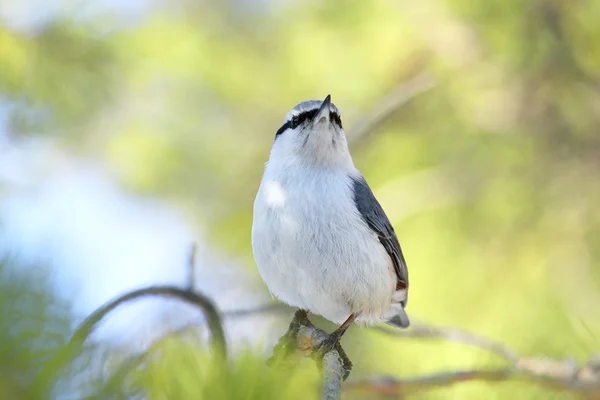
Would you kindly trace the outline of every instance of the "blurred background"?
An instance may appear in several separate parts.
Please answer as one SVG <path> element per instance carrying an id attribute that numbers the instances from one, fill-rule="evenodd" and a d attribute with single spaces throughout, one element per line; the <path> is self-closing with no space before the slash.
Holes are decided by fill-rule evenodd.
<path id="1" fill-rule="evenodd" d="M 92 311 L 115 296 L 149 284 L 184 284 L 190 243 L 197 242 L 196 285 L 224 311 L 252 309 L 273 302 L 255 269 L 250 244 L 253 199 L 276 131 L 287 112 L 301 100 L 323 98 L 329 93 L 342 114 L 354 157 L 395 226 L 412 275 L 409 311 L 413 321 L 460 328 L 501 342 L 521 355 L 541 355 L 583 362 L 600 349 L 600 4 L 593 0 L 432 0 L 412 1 L 140 0 L 120 1 L 0 0 L 0 376 L 1 398 L 305 398 L 317 394 L 318 374 L 311 361 L 287 372 L 267 369 L 263 363 L 290 320 L 293 312 L 266 313 L 224 319 L 231 355 L 230 366 L 221 366 L 207 351 L 206 331 L 199 329 L 190 341 L 183 336 L 156 343 L 157 338 L 190 324 L 204 324 L 200 311 L 173 301 L 145 300 L 122 307 L 100 325 L 70 368 L 58 370 L 55 360 L 74 329 Z M 496 356 L 456 344 L 390 338 L 374 330 L 351 328 L 343 345 L 354 363 L 353 379 L 390 375 L 407 378 L 438 372 L 501 365 Z M 413 398 L 518 399 L 571 397 L 523 382 L 471 382 L 417 394 Z M 153 357 L 123 378 L 119 371 L 124 360 L 150 346 L 159 347 Z M 334 326 L 314 317 L 318 326 L 331 330 Z"/>

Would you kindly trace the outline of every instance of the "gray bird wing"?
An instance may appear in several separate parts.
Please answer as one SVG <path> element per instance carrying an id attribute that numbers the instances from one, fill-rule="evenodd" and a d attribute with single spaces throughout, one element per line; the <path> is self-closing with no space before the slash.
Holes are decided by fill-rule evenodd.
<path id="1" fill-rule="evenodd" d="M 398 281 L 398 288 L 401 289 L 403 284 L 408 289 L 408 272 L 406 263 L 397 237 L 393 227 L 377 199 L 375 197 L 365 178 L 361 176 L 358 178 L 353 178 L 353 184 L 354 200 L 357 208 L 362 218 L 367 224 L 378 236 L 379 240 L 390 256 L 394 265 Z"/>

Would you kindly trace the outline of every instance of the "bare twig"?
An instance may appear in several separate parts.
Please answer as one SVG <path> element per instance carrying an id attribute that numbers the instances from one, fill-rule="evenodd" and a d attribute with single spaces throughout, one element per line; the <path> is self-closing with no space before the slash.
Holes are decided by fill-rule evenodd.
<path id="1" fill-rule="evenodd" d="M 580 370 L 571 371 L 568 366 L 569 362 L 552 360 L 556 371 L 564 371 L 560 374 L 543 372 L 531 367 L 523 368 L 527 363 L 514 367 L 510 367 L 493 370 L 476 370 L 458 371 L 442 373 L 410 379 L 398 379 L 392 378 L 367 380 L 347 383 L 345 389 L 351 391 L 390 396 L 404 395 L 418 391 L 427 390 L 442 386 L 450 386 L 458 383 L 470 381 L 504 381 L 510 379 L 519 379 L 535 383 L 541 386 L 557 390 L 563 390 L 578 393 L 589 396 L 600 396 L 600 376 L 591 361 Z M 538 362 L 530 360 L 531 365 Z"/>
<path id="2" fill-rule="evenodd" d="M 306 314 L 301 311 L 297 311 L 294 316 L 285 335 L 280 340 L 274 349 L 274 356 L 267 362 L 270 364 L 284 364 L 299 353 L 306 356 L 313 356 L 313 350 L 318 348 L 329 339 L 329 334 L 322 330 L 315 327 L 308 319 Z M 348 377 L 353 365 L 338 342 L 334 348 L 326 353 L 320 361 L 323 376 L 322 389 L 322 394 L 324 399 L 333 400 L 341 399 L 341 391 L 342 381 Z"/>
<path id="3" fill-rule="evenodd" d="M 226 344 L 224 331 L 220 315 L 211 299 L 198 292 L 194 291 L 195 283 L 195 271 L 197 246 L 196 242 L 191 244 L 188 266 L 188 273 L 186 285 L 186 290 L 172 286 L 153 286 L 140 289 L 126 293 L 110 301 L 95 311 L 83 321 L 76 330 L 69 343 L 69 347 L 83 343 L 97 324 L 109 313 L 122 304 L 142 297 L 157 296 L 175 298 L 188 303 L 197 307 L 203 312 L 211 335 L 211 342 L 218 354 L 224 358 L 226 357 Z"/>
<path id="4" fill-rule="evenodd" d="M 196 263 L 197 243 L 195 242 L 191 244 L 188 266 L 187 288 L 189 291 L 193 291 L 195 287 L 196 271 Z"/>
<path id="5" fill-rule="evenodd" d="M 598 357 L 592 357 L 589 362 L 580 368 L 573 360 L 557 360 L 545 357 L 520 357 L 505 346 L 491 340 L 454 328 L 439 328 L 422 325 L 418 325 L 406 330 L 392 330 L 381 327 L 375 328 L 381 332 L 395 337 L 437 339 L 461 343 L 489 351 L 501 357 L 509 362 L 509 366 L 501 369 L 491 370 L 473 370 L 442 373 L 411 379 L 378 379 L 348 383 L 345 389 L 374 393 L 381 395 L 405 395 L 412 392 L 429 389 L 440 386 L 448 386 L 457 383 L 476 380 L 495 381 L 502 381 L 510 379 L 520 379 L 530 381 L 545 387 L 596 396 L 600 396 L 600 363 Z"/>
<path id="6" fill-rule="evenodd" d="M 348 134 L 348 140 L 350 144 L 354 145 L 368 138 L 379 125 L 389 117 L 392 113 L 417 96 L 431 89 L 435 86 L 435 80 L 429 73 L 423 72 L 409 81 L 402 84 L 395 89 L 363 117 L 358 120 L 358 124 L 350 130 Z"/>
<path id="7" fill-rule="evenodd" d="M 209 298 L 199 293 L 170 286 L 152 286 L 129 292 L 114 299 L 95 311 L 88 317 L 84 321 L 77 329 L 70 341 L 69 347 L 76 343 L 83 343 L 90 334 L 96 324 L 117 307 L 124 303 L 144 297 L 153 296 L 157 296 L 175 298 L 181 300 L 197 307 L 202 310 L 205 316 L 209 330 L 211 334 L 211 342 L 217 351 L 222 357 L 226 357 L 226 345 L 224 332 L 220 317 L 214 304 Z"/>
<path id="8" fill-rule="evenodd" d="M 194 273 L 196 245 L 192 244 L 188 267 L 189 272 L 186 289 L 170 286 L 152 286 L 126 293 L 110 301 L 89 315 L 77 328 L 64 350 L 58 353 L 52 361 L 46 364 L 39 374 L 38 381 L 42 384 L 49 382 L 65 367 L 74 360 L 81 346 L 91 333 L 96 325 L 113 310 L 124 303 L 144 297 L 157 296 L 173 298 L 181 300 L 199 308 L 204 314 L 211 336 L 211 343 L 218 356 L 225 360 L 227 354 L 225 336 L 220 316 L 213 302 L 207 297 L 200 293 L 193 291 L 194 283 Z"/>
<path id="9" fill-rule="evenodd" d="M 425 325 L 415 325 L 406 330 L 394 330 L 381 326 L 374 328 L 378 331 L 391 336 L 406 338 L 433 339 L 440 339 L 452 342 L 460 343 L 489 351 L 499 356 L 512 363 L 516 362 L 519 358 L 517 355 L 505 346 L 489 339 L 454 328 L 442 328 Z"/>
<path id="10" fill-rule="evenodd" d="M 344 376 L 344 372 L 343 361 L 336 350 L 332 350 L 324 355 L 322 362 L 323 371 L 322 398 L 325 400 L 335 400 L 341 398 L 342 384 Z"/>
<path id="11" fill-rule="evenodd" d="M 273 304 L 268 304 L 254 308 L 248 309 L 233 310 L 225 311 L 221 313 L 224 318 L 231 319 L 249 317 L 261 314 L 286 313 L 291 312 L 296 310 L 282 303 L 271 303 Z"/>
<path id="12" fill-rule="evenodd" d="M 431 389 L 441 386 L 449 386 L 457 383 L 476 380 L 496 381 L 508 379 L 514 374 L 510 368 L 494 370 L 472 370 L 443 373 L 411 379 L 400 380 L 393 378 L 383 378 L 352 382 L 348 382 L 345 387 L 345 390 L 385 396 L 396 396 L 403 395 L 422 390 Z"/>

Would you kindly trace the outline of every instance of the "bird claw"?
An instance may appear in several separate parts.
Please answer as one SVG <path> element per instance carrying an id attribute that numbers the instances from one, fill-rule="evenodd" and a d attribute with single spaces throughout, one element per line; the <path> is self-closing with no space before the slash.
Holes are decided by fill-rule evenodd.
<path id="1" fill-rule="evenodd" d="M 352 369 L 353 365 L 342 347 L 340 343 L 340 336 L 334 333 L 328 336 L 328 338 L 323 341 L 318 345 L 313 347 L 310 357 L 316 361 L 319 368 L 323 368 L 323 360 L 326 354 L 332 351 L 336 351 L 342 364 L 344 374 L 343 376 L 343 380 L 347 379 Z"/>
<path id="2" fill-rule="evenodd" d="M 285 359 L 297 351 L 298 332 L 302 326 L 313 326 L 308 319 L 306 311 L 298 310 L 294 315 L 294 317 L 290 323 L 287 332 L 281 337 L 276 345 L 275 345 L 273 354 L 267 361 L 267 365 L 273 365 L 279 360 Z"/>
<path id="3" fill-rule="evenodd" d="M 327 339 L 324 340 L 320 343 L 312 348 L 311 357 L 312 358 L 318 361 L 322 361 L 323 357 L 329 352 L 341 346 L 338 346 L 340 337 L 334 333 L 329 335 Z"/>
<path id="4" fill-rule="evenodd" d="M 319 368 L 322 368 L 323 357 L 329 352 L 335 350 L 339 355 L 344 371 L 344 381 L 349 375 L 352 368 L 352 364 L 342 347 L 340 343 L 340 336 L 337 332 L 327 335 L 327 338 L 312 346 L 304 341 L 298 335 L 301 328 L 310 328 L 317 329 L 312 324 L 308 318 L 306 313 L 300 310 L 295 313 L 294 317 L 289 326 L 288 330 L 280 339 L 274 349 L 274 353 L 267 361 L 267 365 L 281 364 L 292 365 L 294 357 L 301 356 L 303 352 L 307 355 L 306 350 L 310 351 L 310 357 L 317 361 Z"/>

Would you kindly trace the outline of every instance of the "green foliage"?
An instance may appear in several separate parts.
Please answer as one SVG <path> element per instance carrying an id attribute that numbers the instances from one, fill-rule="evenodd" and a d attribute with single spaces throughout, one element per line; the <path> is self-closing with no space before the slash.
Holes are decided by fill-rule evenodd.
<path id="1" fill-rule="evenodd" d="M 94 399 L 133 397 L 141 394 L 150 399 L 275 399 L 279 398 L 294 399 L 317 399 L 319 392 L 319 374 L 312 361 L 302 359 L 300 363 L 292 363 L 280 368 L 267 367 L 263 358 L 257 356 L 255 351 L 248 349 L 237 351 L 227 363 L 197 345 L 201 338 L 193 336 L 193 340 L 172 335 L 161 339 L 152 345 L 150 350 L 143 355 L 126 360 L 115 360 L 113 373 L 104 385 L 99 381 L 97 387 L 102 389 L 87 398 Z"/>
<path id="2" fill-rule="evenodd" d="M 0 260 L 0 368 L 2 372 L 0 380 L 1 394 L 0 399 L 50 399 L 57 371 L 53 366 L 69 335 L 71 318 L 68 305 L 53 296 L 47 283 L 47 275 L 42 268 L 30 268 L 18 271 L 18 264 Z"/>
<path id="3" fill-rule="evenodd" d="M 155 361 L 150 363 L 139 375 L 138 380 L 139 384 L 152 399 L 170 398 L 177 399 L 273 399 L 282 398 L 291 399 L 318 398 L 318 372 L 312 363 L 302 364 L 303 368 L 277 369 L 266 366 L 264 360 L 246 352 L 236 355 L 234 360 L 225 365 L 211 357 L 198 352 L 194 345 L 177 342 L 164 345 Z M 175 379 L 171 373 L 175 370 L 179 371 Z"/>

